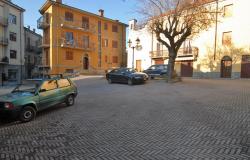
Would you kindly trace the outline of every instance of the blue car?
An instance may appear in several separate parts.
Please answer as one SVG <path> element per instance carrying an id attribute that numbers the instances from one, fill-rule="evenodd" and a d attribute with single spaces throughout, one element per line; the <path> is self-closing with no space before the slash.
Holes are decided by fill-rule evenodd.
<path id="1" fill-rule="evenodd" d="M 167 71 L 168 65 L 166 64 L 160 64 L 158 65 L 153 65 L 148 68 L 149 69 L 142 71 L 145 73 L 152 79 L 154 79 L 156 77 L 161 77 L 165 75 L 167 75 Z"/>

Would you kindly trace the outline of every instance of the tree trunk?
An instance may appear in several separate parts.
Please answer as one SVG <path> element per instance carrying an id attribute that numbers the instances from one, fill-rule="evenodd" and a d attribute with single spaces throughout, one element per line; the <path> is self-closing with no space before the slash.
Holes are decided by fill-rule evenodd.
<path id="1" fill-rule="evenodd" d="M 173 77 L 175 64 L 176 55 L 175 52 L 171 51 L 169 55 L 168 67 L 167 71 L 168 69 L 168 77 L 167 82 L 170 83 L 173 81 L 171 80 L 175 77 Z"/>

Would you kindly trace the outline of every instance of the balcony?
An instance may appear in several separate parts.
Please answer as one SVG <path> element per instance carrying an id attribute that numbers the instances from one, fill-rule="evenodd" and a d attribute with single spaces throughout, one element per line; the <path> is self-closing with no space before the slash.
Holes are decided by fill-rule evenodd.
<path id="1" fill-rule="evenodd" d="M 82 42 L 84 41 L 70 40 L 70 41 L 63 38 L 61 38 L 60 41 L 60 46 L 64 48 L 77 49 L 87 51 L 93 51 L 95 47 L 93 46 L 95 46 L 94 43 L 88 44 Z"/>
<path id="2" fill-rule="evenodd" d="M 51 26 L 49 25 L 51 24 L 49 24 L 47 16 L 49 15 L 45 14 L 44 16 L 40 17 L 37 21 L 37 28 L 40 29 L 45 29 Z"/>
<path id="3" fill-rule="evenodd" d="M 2 65 L 6 64 L 9 64 L 9 58 L 6 56 L 1 59 L 0 60 L 0 64 L 4 64 Z"/>
<path id="4" fill-rule="evenodd" d="M 0 37 L 0 45 L 7 46 L 8 44 L 8 39 L 4 37 Z"/>
<path id="5" fill-rule="evenodd" d="M 4 27 L 8 26 L 8 19 L 4 17 L 0 16 L 0 25 L 4 26 Z"/>
<path id="6" fill-rule="evenodd" d="M 50 41 L 46 39 L 43 39 L 42 42 L 38 47 L 39 48 L 49 48 L 50 46 Z"/>
<path id="7" fill-rule="evenodd" d="M 30 52 L 34 52 L 39 54 L 42 53 L 42 48 L 40 46 L 42 45 L 40 44 L 37 46 L 27 45 L 25 49 L 26 49 L 26 51 Z"/>
<path id="8" fill-rule="evenodd" d="M 191 58 L 196 59 L 198 55 L 198 48 L 196 47 L 189 47 L 185 48 L 180 48 L 177 55 L 177 59 L 189 59 Z M 152 59 L 163 58 L 167 59 L 169 57 L 169 53 L 168 50 L 157 50 L 159 51 L 154 51 L 150 52 L 150 55 Z"/>
<path id="9" fill-rule="evenodd" d="M 94 24 L 84 23 L 82 21 L 78 21 L 74 20 L 75 21 L 69 21 L 65 20 L 65 17 L 61 17 L 61 21 L 60 23 L 61 27 L 71 29 L 79 30 L 84 32 L 95 33 L 95 30 L 96 26 Z"/>

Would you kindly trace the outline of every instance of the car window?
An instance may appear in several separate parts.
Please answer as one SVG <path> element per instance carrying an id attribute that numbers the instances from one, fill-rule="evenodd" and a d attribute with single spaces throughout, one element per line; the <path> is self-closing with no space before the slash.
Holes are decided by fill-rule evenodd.
<path id="1" fill-rule="evenodd" d="M 161 64 L 159 67 L 158 65 L 158 69 L 163 70 L 164 68 L 163 64 L 162 66 Z"/>
<path id="2" fill-rule="evenodd" d="M 115 69 L 110 72 L 111 73 L 117 73 L 118 71 L 118 69 Z"/>
<path id="3" fill-rule="evenodd" d="M 156 66 L 151 66 L 149 69 L 155 70 L 156 68 Z"/>
<path id="4" fill-rule="evenodd" d="M 67 80 L 69 79 L 59 79 L 61 80 L 57 80 L 58 86 L 60 88 L 67 87 L 71 85 L 69 81 Z"/>
<path id="5" fill-rule="evenodd" d="M 50 81 L 46 81 L 42 84 L 41 89 L 42 90 L 46 90 L 47 91 L 52 90 L 57 88 L 57 85 L 56 80 L 48 80 Z"/>

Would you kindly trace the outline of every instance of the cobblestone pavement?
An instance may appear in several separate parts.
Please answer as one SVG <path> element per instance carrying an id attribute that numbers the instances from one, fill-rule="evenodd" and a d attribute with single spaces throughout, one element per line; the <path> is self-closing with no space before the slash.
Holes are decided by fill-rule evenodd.
<path id="1" fill-rule="evenodd" d="M 250 159 L 250 80 L 199 80 L 187 79 L 182 82 L 171 85 L 167 84 L 160 80 L 150 81 L 144 85 L 130 86 L 119 84 L 115 84 L 109 85 L 104 79 L 96 78 L 81 79 L 75 82 L 79 85 L 79 94 L 75 106 L 67 107 L 63 105 L 57 106 L 51 109 L 41 112 L 34 121 L 22 124 L 18 122 L 4 123 L 0 124 L 0 159 L 35 159 L 39 160 L 46 159 L 70 159 L 75 160 L 79 159 L 110 160 L 122 159 L 127 160 L 161 160 L 184 159 L 182 160 L 201 159 L 221 159 L 225 160 L 229 159 L 246 160 Z"/>

